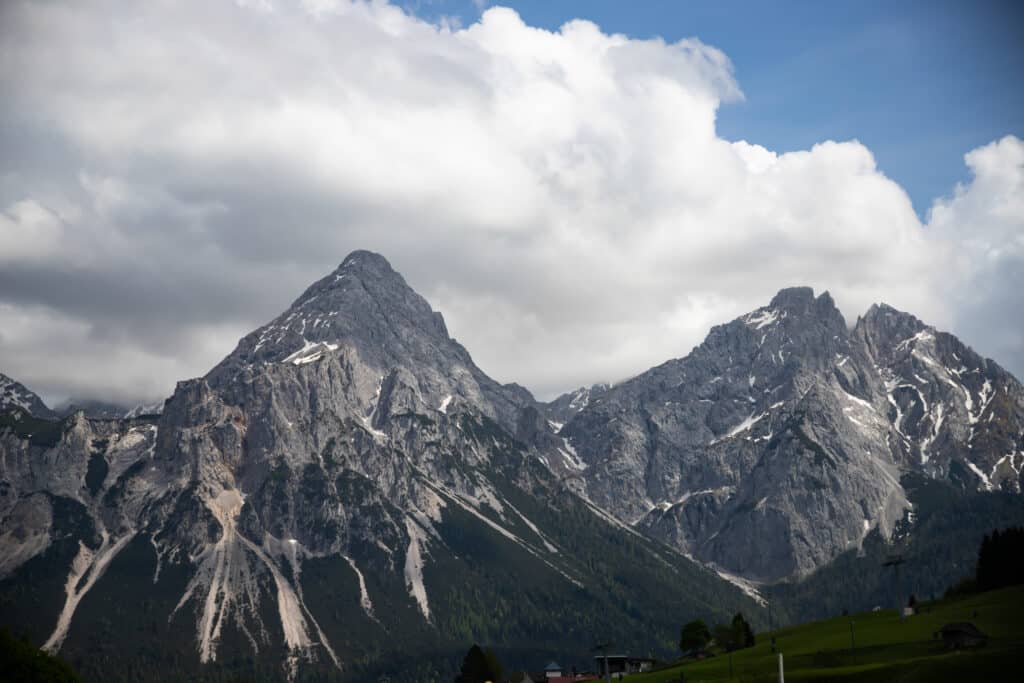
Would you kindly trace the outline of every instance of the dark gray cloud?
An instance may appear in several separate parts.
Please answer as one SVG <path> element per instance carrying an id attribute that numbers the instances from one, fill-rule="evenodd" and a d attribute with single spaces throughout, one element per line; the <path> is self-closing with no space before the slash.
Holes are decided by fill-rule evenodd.
<path id="1" fill-rule="evenodd" d="M 1021 141 L 1010 137 L 967 156 L 974 179 L 938 203 L 928 223 L 921 224 L 902 189 L 878 171 L 869 150 L 857 142 L 824 142 L 809 150 L 784 154 L 718 137 L 713 123 L 720 101 L 742 97 L 726 56 L 695 39 L 672 44 L 607 35 L 584 20 L 553 33 L 526 26 L 510 9 L 491 9 L 464 31 L 431 25 L 388 5 L 340 2 L 152 3 L 97 2 L 6 2 L 0 10 L 0 231 L 0 369 L 56 400 L 73 394 L 135 402 L 169 394 L 176 380 L 204 373 L 246 332 L 274 316 L 354 248 L 379 250 L 446 316 L 450 329 L 500 381 L 520 381 L 544 397 L 583 383 L 619 379 L 690 350 L 713 324 L 765 303 L 779 287 L 802 283 L 830 290 L 850 318 L 881 299 L 949 329 L 1019 373 L 1024 367 L 1020 309 L 1024 176 Z"/>

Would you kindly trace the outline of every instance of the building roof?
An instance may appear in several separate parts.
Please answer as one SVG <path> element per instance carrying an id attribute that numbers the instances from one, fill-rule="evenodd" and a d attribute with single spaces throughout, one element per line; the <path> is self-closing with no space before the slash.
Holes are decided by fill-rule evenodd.
<path id="1" fill-rule="evenodd" d="M 545 667 L 545 671 L 561 671 L 562 667 L 556 663 L 557 662 L 552 661 Z"/>

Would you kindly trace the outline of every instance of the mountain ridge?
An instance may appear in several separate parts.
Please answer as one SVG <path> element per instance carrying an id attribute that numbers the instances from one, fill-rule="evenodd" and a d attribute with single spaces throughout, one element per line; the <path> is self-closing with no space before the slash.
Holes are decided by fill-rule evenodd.
<path id="1" fill-rule="evenodd" d="M 617 385 L 571 417 L 559 431 L 588 466 L 580 475 L 582 488 L 619 517 L 709 564 L 750 579 L 772 581 L 809 574 L 851 546 L 859 546 L 867 532 L 878 527 L 887 538 L 911 506 L 899 482 L 900 471 L 930 464 L 932 476 L 943 478 L 960 471 L 979 475 L 974 488 L 1020 491 L 1024 417 L 1024 393 L 1019 382 L 991 360 L 983 359 L 954 338 L 886 305 L 875 305 L 850 329 L 827 291 L 816 297 L 808 287 L 782 289 L 768 305 L 711 329 L 705 341 L 685 357 L 670 360 Z M 940 397 L 930 404 L 932 413 L 915 412 L 896 378 L 914 375 L 919 407 L 927 402 L 922 391 Z M 998 395 L 1003 413 L 992 429 L 978 427 L 982 415 L 971 413 L 973 403 L 987 408 Z M 988 441 L 984 456 L 965 456 L 965 424 Z M 809 477 L 829 495 L 786 483 Z M 941 340 L 942 358 L 936 361 L 934 349 L 917 347 L 932 337 Z M 991 376 L 990 380 L 955 382 L 960 376 Z M 893 324 L 882 333 L 874 322 L 884 317 Z M 778 539 L 788 535 L 788 550 L 780 553 Z M 791 469 L 800 458 L 808 461 L 800 470 Z M 773 498 L 779 484 L 788 492 Z M 970 476 L 960 477 L 962 485 L 971 486 Z M 820 469 L 842 470 L 841 477 Z M 922 459 L 920 451 L 938 451 Z"/>
<path id="2" fill-rule="evenodd" d="M 850 329 L 829 294 L 802 287 L 782 289 L 764 306 L 713 329 L 695 350 L 615 385 L 595 385 L 541 404 L 519 385 L 495 383 L 449 333 L 443 319 L 380 255 L 359 251 L 304 291 L 284 313 L 249 334 L 205 376 L 180 382 L 159 416 L 143 411 L 115 420 L 98 420 L 80 412 L 57 421 L 35 417 L 19 404 L 0 416 L 0 548 L 0 593 L 31 626 L 37 642 L 88 663 L 96 616 L 115 607 L 111 581 L 144 588 L 159 605 L 150 616 L 128 611 L 127 619 L 158 639 L 140 641 L 133 653 L 191 651 L 193 672 L 224 665 L 239 653 L 251 652 L 255 664 L 289 679 L 310 671 L 338 681 L 368 676 L 382 660 L 381 639 L 426 655 L 483 636 L 508 645 L 585 647 L 567 615 L 628 645 L 652 618 L 659 643 L 671 649 L 678 616 L 658 612 L 668 596 L 694 617 L 745 610 L 755 622 L 764 616 L 756 584 L 807 577 L 877 538 L 885 544 L 914 531 L 915 494 L 903 481 L 910 473 L 981 495 L 993 489 L 1020 493 L 1024 394 L 1015 378 L 949 336 L 885 305 L 874 306 Z M 493 622 L 479 611 L 485 604 L 508 617 Z M 32 609 L 27 596 L 51 607 Z M 559 624 L 549 635 L 536 624 Z"/>

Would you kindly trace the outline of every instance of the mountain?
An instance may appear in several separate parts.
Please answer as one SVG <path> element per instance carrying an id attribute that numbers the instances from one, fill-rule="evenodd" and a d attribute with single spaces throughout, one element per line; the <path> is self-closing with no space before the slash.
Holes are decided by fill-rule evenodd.
<path id="1" fill-rule="evenodd" d="M 19 409 L 39 418 L 54 418 L 57 414 L 48 408 L 39 396 L 12 378 L 0 373 L 0 414 L 7 413 Z"/>
<path id="2" fill-rule="evenodd" d="M 146 414 L 111 421 L 76 412 L 41 429 L 13 423 L 0 430 L 0 600 L 3 622 L 71 662 L 89 678 L 171 680 L 242 676 L 260 679 L 374 680 L 385 674 L 406 681 L 450 676 L 469 641 L 492 642 L 512 664 L 588 651 L 598 637 L 625 647 L 672 652 L 681 617 L 726 618 L 738 610 L 763 621 L 762 605 L 740 588 L 616 519 L 573 488 L 573 460 L 528 391 L 491 380 L 448 333 L 443 320 L 378 254 L 355 252 L 334 272 L 307 289 L 284 314 L 243 338 L 234 351 L 202 378 L 180 382 L 159 416 Z"/>
<path id="3" fill-rule="evenodd" d="M 587 653 L 598 638 L 641 653 L 674 654 L 679 625 L 697 616 L 714 623 L 742 610 L 756 626 L 765 622 L 764 597 L 771 599 L 779 617 L 793 620 L 884 603 L 892 587 L 878 566 L 892 552 L 909 557 L 904 577 L 913 592 L 935 592 L 967 573 L 981 535 L 995 526 L 1024 523 L 1024 391 L 1017 380 L 955 339 L 885 305 L 874 306 L 850 328 L 829 296 L 804 288 L 782 289 L 768 305 L 714 329 L 695 350 L 621 383 L 583 388 L 543 404 L 518 385 L 494 382 L 449 334 L 443 319 L 380 255 L 360 250 L 307 290 L 281 315 L 248 335 L 204 377 L 180 382 L 160 411 L 144 408 L 101 418 L 82 411 L 55 417 L 20 384 L 10 390 L 0 426 L 0 621 L 69 660 L 91 680 L 183 679 L 436 680 L 451 677 L 469 642 L 491 643 L 512 667 Z"/>
<path id="4" fill-rule="evenodd" d="M 915 471 L 969 490 L 1020 492 L 1024 444 L 1024 388 L 994 362 L 982 358 L 954 338 L 886 305 L 875 306 L 850 330 L 827 292 L 816 297 L 810 288 L 782 289 L 768 305 L 712 330 L 704 342 L 684 358 L 671 360 L 609 390 L 577 412 L 558 432 L 584 464 L 575 474 L 579 490 L 624 522 L 711 566 L 760 583 L 806 577 L 850 549 L 859 549 L 872 530 L 889 540 L 900 522 L 913 519 L 914 507 L 901 478 Z"/>

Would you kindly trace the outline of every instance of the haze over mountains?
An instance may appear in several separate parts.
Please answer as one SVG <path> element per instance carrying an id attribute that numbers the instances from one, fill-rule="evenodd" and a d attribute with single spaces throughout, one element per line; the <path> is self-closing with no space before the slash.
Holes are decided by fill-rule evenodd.
<path id="1" fill-rule="evenodd" d="M 686 616 L 725 617 L 741 609 L 759 621 L 768 584 L 811 577 L 870 544 L 929 538 L 914 517 L 931 509 L 910 482 L 922 479 L 972 500 L 996 501 L 1000 515 L 1023 515 L 1024 389 L 1015 378 L 959 341 L 883 304 L 874 306 L 850 329 L 829 296 L 800 287 L 780 291 L 766 306 L 716 328 L 693 352 L 614 386 L 596 385 L 542 404 L 521 386 L 492 381 L 449 334 L 442 317 L 379 255 L 359 250 L 306 291 L 279 317 L 241 339 L 236 349 L 204 377 L 180 382 L 158 416 L 145 409 L 120 417 L 56 416 L 27 388 L 0 376 L 0 590 L 5 622 L 94 672 L 102 671 L 98 652 L 113 644 L 132 667 L 172 660 L 194 674 L 213 668 L 297 677 L 311 671 L 344 680 L 369 679 L 381 671 L 404 671 L 411 678 L 442 670 L 469 640 L 492 642 L 516 654 L 586 651 L 597 637 L 610 637 L 622 646 L 671 648 Z M 988 517 L 963 521 L 965 535 L 987 531 Z"/>

